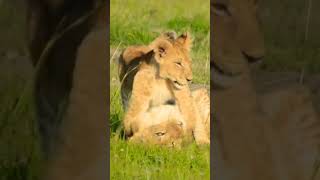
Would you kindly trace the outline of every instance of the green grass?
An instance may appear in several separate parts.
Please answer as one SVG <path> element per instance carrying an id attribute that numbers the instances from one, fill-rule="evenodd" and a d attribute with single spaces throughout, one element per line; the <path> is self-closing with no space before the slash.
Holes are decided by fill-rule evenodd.
<path id="1" fill-rule="evenodd" d="M 208 85 L 210 81 L 209 52 L 210 45 L 209 4 L 209 0 L 202 0 L 168 1 L 170 0 L 158 1 L 141 0 L 138 4 L 137 1 L 129 0 L 123 1 L 111 0 L 110 25 L 110 47 L 114 50 L 123 48 L 129 45 L 148 44 L 162 32 L 170 30 L 174 30 L 178 33 L 189 31 L 193 37 L 193 46 L 191 56 L 193 60 L 193 70 L 194 82 Z M 179 149 L 172 149 L 164 147 L 154 147 L 127 143 L 122 137 L 121 125 L 124 113 L 122 107 L 119 90 L 120 84 L 117 74 L 117 67 L 116 60 L 112 59 L 110 62 L 111 86 L 110 99 L 111 103 L 110 114 L 110 121 L 112 134 L 110 142 L 111 150 L 110 148 L 111 179 L 210 179 L 210 151 L 209 147 L 198 147 L 194 144 Z"/>
<path id="2" fill-rule="evenodd" d="M 175 179 L 179 180 L 192 179 L 210 179 L 210 173 L 209 169 L 210 159 L 210 152 L 207 147 L 198 147 L 195 145 L 186 146 L 181 149 L 173 149 L 161 147 L 148 146 L 146 145 L 129 144 L 125 141 L 116 138 L 112 138 L 110 144 L 111 142 L 111 179 L 115 179 L 119 180 L 126 179 Z"/>
<path id="3" fill-rule="evenodd" d="M 200 0 L 172 1 L 168 0 L 158 1 L 151 1 L 143 0 L 138 2 L 131 0 L 125 0 L 119 1 L 115 0 L 111 0 L 110 25 L 110 47 L 116 49 L 120 44 L 120 49 L 121 49 L 129 45 L 148 44 L 162 32 L 170 30 L 174 30 L 178 33 L 189 31 L 193 37 L 193 47 L 191 56 L 193 61 L 194 81 L 198 83 L 209 84 L 210 76 L 209 51 L 210 53 L 210 13 L 209 0 Z"/>

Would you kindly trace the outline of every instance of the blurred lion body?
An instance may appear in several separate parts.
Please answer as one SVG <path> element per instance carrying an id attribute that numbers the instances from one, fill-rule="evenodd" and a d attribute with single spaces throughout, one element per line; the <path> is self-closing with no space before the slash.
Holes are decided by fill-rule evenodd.
<path id="1" fill-rule="evenodd" d="M 106 60 L 108 56 L 107 45 L 105 41 L 105 34 L 106 28 L 96 28 L 87 35 L 79 48 L 77 54 L 77 59 L 73 73 L 73 81 L 68 104 L 59 133 L 59 142 L 54 148 L 54 154 L 51 155 L 46 174 L 47 180 L 54 180 L 59 179 L 63 180 L 72 179 L 82 180 L 89 179 L 106 179 L 107 175 L 106 171 L 108 158 L 107 155 L 106 130 L 108 127 L 106 116 L 108 104 L 107 98 L 108 94 L 106 90 L 107 86 L 105 83 L 108 79 L 107 75 L 108 71 Z"/>
<path id="2" fill-rule="evenodd" d="M 28 45 L 31 59 L 36 69 L 36 77 L 33 91 L 37 122 L 41 143 L 41 149 L 44 156 L 45 166 L 41 179 L 106 179 L 107 157 L 105 138 L 107 106 L 107 87 L 105 83 L 108 79 L 107 60 L 108 59 L 106 38 L 108 13 L 106 0 L 82 0 L 78 1 L 72 0 L 28 0 L 28 14 L 27 19 Z"/>
<path id="3" fill-rule="evenodd" d="M 284 88 L 275 86 L 267 91 L 260 94 L 261 98 L 261 101 L 265 115 L 269 120 L 264 124 L 268 135 L 267 137 L 271 148 L 272 153 L 275 158 L 274 168 L 276 173 L 280 179 L 291 179 L 295 180 L 306 179 L 311 179 L 314 172 L 314 164 L 316 163 L 320 141 L 319 134 L 320 136 L 320 123 L 318 114 L 315 110 L 312 100 L 312 94 L 309 89 L 302 85 L 297 83 L 291 83 Z"/>
<path id="4" fill-rule="evenodd" d="M 35 79 L 33 90 L 34 101 L 38 126 L 42 148 L 45 158 L 49 158 L 55 147 L 56 139 L 58 138 L 62 120 L 61 119 L 68 105 L 68 100 L 72 86 L 73 76 L 73 72 L 77 57 L 77 51 L 83 40 L 93 29 L 103 26 L 106 27 L 107 11 L 105 0 L 96 0 L 92 1 L 84 0 L 77 1 L 73 0 L 27 0 L 27 39 L 30 57 L 34 66 L 36 66 Z"/>
<path id="5" fill-rule="evenodd" d="M 212 46 L 211 53 L 211 71 L 216 71 L 211 78 L 213 93 L 213 105 L 214 123 L 216 131 L 214 131 L 217 144 L 215 150 L 222 159 L 214 158 L 214 164 L 217 170 L 217 179 L 223 179 L 230 176 L 234 179 L 244 180 L 251 179 L 259 179 L 263 180 L 276 179 L 272 167 L 272 157 L 269 151 L 269 146 L 267 142 L 264 127 L 260 122 L 264 119 L 260 113 L 262 110 L 251 78 L 250 67 L 249 63 L 258 61 L 263 57 L 265 52 L 263 35 L 261 33 L 257 18 L 257 1 L 251 0 L 218 0 L 211 3 L 211 22 L 213 35 L 211 37 Z M 228 80 L 230 82 L 225 85 Z"/>
<path id="6" fill-rule="evenodd" d="M 221 158 L 215 162 L 217 179 L 231 176 L 230 179 L 298 179 L 310 179 L 313 165 L 315 161 L 319 143 L 317 136 L 320 132 L 318 117 L 310 99 L 311 93 L 303 85 L 291 86 L 284 88 L 273 88 L 263 93 L 258 93 L 255 88 L 249 63 L 257 62 L 263 57 L 265 52 L 263 39 L 257 19 L 257 1 L 251 0 L 234 0 L 228 1 L 218 0 L 211 4 L 213 29 L 213 35 L 211 41 L 213 45 L 212 56 L 214 60 L 213 65 L 219 69 L 220 75 L 227 76 L 230 83 L 226 86 L 218 81 L 224 78 L 215 75 L 211 79 L 215 93 L 212 100 L 215 104 L 213 111 L 216 117 L 217 125 L 215 133 L 218 140 L 217 145 Z"/>

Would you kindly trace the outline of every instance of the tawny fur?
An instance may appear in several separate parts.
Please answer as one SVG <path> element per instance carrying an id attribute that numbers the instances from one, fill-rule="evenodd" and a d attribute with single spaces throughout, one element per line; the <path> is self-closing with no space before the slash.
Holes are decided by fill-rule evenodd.
<path id="1" fill-rule="evenodd" d="M 196 124 L 200 124 L 201 118 L 191 98 L 191 94 L 188 85 L 187 81 L 192 79 L 191 60 L 189 56 L 189 52 L 191 47 L 191 40 L 189 34 L 184 34 L 175 39 L 173 39 L 167 36 L 161 36 L 155 40 L 147 47 L 139 46 L 137 47 L 135 52 L 132 47 L 124 51 L 120 59 L 120 64 L 119 68 L 120 79 L 123 83 L 121 88 L 124 105 L 126 108 L 126 102 L 125 98 L 130 98 L 130 102 L 126 111 L 123 123 L 126 134 L 130 136 L 141 131 L 152 124 L 147 118 L 149 109 L 165 104 L 169 101 L 184 102 L 178 106 L 184 117 L 184 127 L 186 128 L 186 132 L 193 132 L 197 142 L 202 143 L 209 143 L 210 141 L 208 137 L 202 137 L 208 135 L 204 132 L 202 136 L 201 133 L 206 131 L 199 130 L 202 126 Z M 130 63 L 132 63 L 137 56 L 135 70 L 135 74 L 130 74 Z M 173 92 L 177 92 L 180 96 L 176 96 Z M 126 81 L 126 78 L 131 78 L 131 81 Z M 191 114 L 188 117 L 185 113 Z M 183 97 L 189 97 L 186 99 Z"/>
<path id="2" fill-rule="evenodd" d="M 184 132 L 182 123 L 178 120 L 174 118 L 170 118 L 160 123 L 152 125 L 140 132 L 135 134 L 131 137 L 129 141 L 131 142 L 138 143 L 142 143 L 154 145 L 158 145 L 172 147 L 180 147 L 181 145 L 182 140 L 184 136 Z M 158 113 L 161 113 L 161 109 L 159 112 L 157 109 Z M 170 107 L 165 107 L 168 108 Z"/>
<path id="3" fill-rule="evenodd" d="M 197 103 L 192 96 L 191 92 L 188 88 L 184 88 L 180 90 L 178 90 L 174 89 L 173 91 L 175 99 L 176 99 L 177 103 L 177 105 L 184 119 L 188 122 L 187 127 L 186 126 L 187 133 L 192 132 L 195 139 L 198 144 L 210 144 L 210 138 L 209 134 L 205 125 L 211 125 L 209 124 L 208 123 L 208 118 L 207 120 L 208 114 L 204 115 L 200 113 L 202 107 L 203 108 L 210 113 L 210 111 L 208 111 L 208 107 L 210 110 L 210 104 L 206 106 L 202 106 L 202 104 L 201 103 Z M 202 91 L 194 94 L 197 99 L 198 100 L 202 100 L 200 99 L 202 98 L 197 96 L 202 95 Z M 201 116 L 202 115 L 206 118 L 202 118 Z"/>
<path id="4" fill-rule="evenodd" d="M 137 142 L 141 142 L 145 143 L 150 144 L 164 145 L 172 147 L 180 147 L 183 140 L 188 138 L 184 135 L 186 130 L 183 126 L 184 118 L 181 111 L 177 105 L 162 105 L 154 108 L 149 112 L 148 118 L 153 117 L 146 120 L 152 120 L 154 124 L 135 134 L 131 139 L 132 141 Z M 203 88 L 192 91 L 191 95 L 195 105 L 200 115 L 201 119 L 200 123 L 200 127 L 204 127 L 207 137 L 210 137 L 210 99 L 207 90 Z"/>
<path id="5" fill-rule="evenodd" d="M 163 58 L 165 63 L 161 65 L 163 72 L 165 78 L 178 81 L 183 84 L 186 84 L 186 79 L 192 79 L 191 60 L 189 56 L 189 51 L 191 47 L 191 39 L 190 35 L 182 35 L 176 40 L 180 40 L 175 42 L 176 36 L 174 32 L 168 32 L 162 34 L 156 39 L 148 45 L 134 46 L 130 46 L 125 49 L 120 56 L 119 61 L 118 72 L 121 83 L 121 97 L 124 110 L 127 110 L 129 100 L 132 92 L 133 84 L 134 79 L 137 72 L 140 71 L 140 63 L 150 60 L 145 56 L 150 52 L 158 49 L 156 46 L 169 48 L 166 57 Z M 178 71 L 174 62 L 180 60 L 184 67 Z M 161 101 L 167 101 L 167 98 L 162 98 L 162 99 L 159 104 L 163 104 Z M 157 63 L 156 65 L 156 69 L 160 69 Z M 181 44 L 182 38 L 185 43 Z M 162 87 L 161 82 L 160 85 Z"/>

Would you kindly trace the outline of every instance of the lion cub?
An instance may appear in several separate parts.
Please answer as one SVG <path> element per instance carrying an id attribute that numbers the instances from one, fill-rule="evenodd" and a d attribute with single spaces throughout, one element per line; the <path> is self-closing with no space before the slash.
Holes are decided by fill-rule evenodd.
<path id="1" fill-rule="evenodd" d="M 163 119 L 156 118 L 160 121 L 158 122 L 151 120 L 149 111 L 156 107 L 168 104 L 173 101 L 175 104 L 177 101 L 178 112 L 181 112 L 183 132 L 193 134 L 197 143 L 210 143 L 210 140 L 201 121 L 200 115 L 194 101 L 192 99 L 188 83 L 192 78 L 191 61 L 189 54 L 191 46 L 191 40 L 190 35 L 186 33 L 174 39 L 161 36 L 152 42 L 149 46 L 145 48 L 145 52 L 141 52 L 141 56 L 132 61 L 137 64 L 135 74 L 130 74 L 128 66 L 131 63 L 123 59 L 123 55 L 129 54 L 125 50 L 122 55 L 122 62 L 125 62 L 125 66 L 120 67 L 120 80 L 124 83 L 123 86 L 128 88 L 121 88 L 121 93 L 125 92 L 131 94 L 130 98 L 123 122 L 126 135 L 130 137 L 135 134 L 141 132 L 145 129 L 153 125 L 169 120 L 165 118 Z M 133 80 L 126 82 L 126 78 Z"/>
<path id="2" fill-rule="evenodd" d="M 181 145 L 183 137 L 183 131 L 182 124 L 177 121 L 174 119 L 170 119 L 170 120 L 163 122 L 159 124 L 153 125 L 145 129 L 141 132 L 136 134 L 130 138 L 129 142 L 139 143 L 143 143 L 147 144 L 156 145 L 179 148 L 181 147 Z"/>
<path id="3" fill-rule="evenodd" d="M 150 120 L 153 120 L 152 118 L 160 118 L 162 123 L 155 124 L 143 130 L 138 133 L 134 134 L 130 141 L 150 144 L 163 145 L 170 147 L 180 147 L 183 140 L 188 138 L 184 136 L 183 126 L 182 121 L 183 123 L 183 118 L 181 113 L 177 105 L 164 105 L 157 107 L 153 108 L 149 115 Z M 192 92 L 192 98 L 195 103 L 200 114 L 201 118 L 202 127 L 204 126 L 207 134 L 210 138 L 210 99 L 208 93 L 206 89 L 199 89 Z M 157 116 L 161 114 L 161 117 Z M 154 121 L 159 121 L 157 119 Z"/>

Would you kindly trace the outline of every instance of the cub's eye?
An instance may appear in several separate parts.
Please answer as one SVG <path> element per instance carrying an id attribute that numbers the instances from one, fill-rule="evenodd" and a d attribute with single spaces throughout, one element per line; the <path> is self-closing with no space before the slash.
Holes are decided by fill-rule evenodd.
<path id="1" fill-rule="evenodd" d="M 183 126 L 183 122 L 180 121 L 178 122 L 177 123 L 178 126 Z"/>
<path id="2" fill-rule="evenodd" d="M 155 134 L 158 136 L 162 136 L 165 135 L 165 132 L 156 132 Z"/>
<path id="3" fill-rule="evenodd" d="M 213 3 L 212 6 L 213 13 L 218 16 L 230 16 L 230 13 L 226 5 L 218 3 Z"/>
<path id="4" fill-rule="evenodd" d="M 181 67 L 182 65 L 182 63 L 180 62 L 175 62 L 176 65 Z"/>

